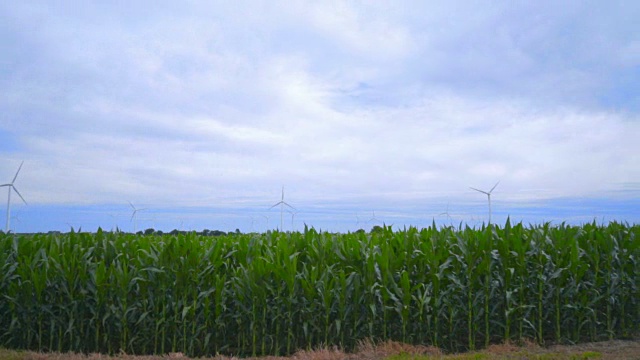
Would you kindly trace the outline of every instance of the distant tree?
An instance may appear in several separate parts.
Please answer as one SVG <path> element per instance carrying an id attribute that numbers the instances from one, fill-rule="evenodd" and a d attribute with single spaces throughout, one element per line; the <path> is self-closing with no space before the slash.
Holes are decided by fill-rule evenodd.
<path id="1" fill-rule="evenodd" d="M 155 231 L 153 228 L 149 228 L 144 231 L 145 236 L 146 235 L 152 235 L 156 232 Z"/>
<path id="2" fill-rule="evenodd" d="M 371 229 L 370 233 L 381 233 L 385 230 L 380 226 L 376 225 Z"/>

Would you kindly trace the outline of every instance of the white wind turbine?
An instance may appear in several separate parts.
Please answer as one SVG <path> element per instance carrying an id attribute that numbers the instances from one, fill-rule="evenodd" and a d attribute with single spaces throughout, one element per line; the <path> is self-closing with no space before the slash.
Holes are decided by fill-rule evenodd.
<path id="1" fill-rule="evenodd" d="M 376 218 L 375 213 L 375 211 L 372 211 L 372 217 L 368 222 L 379 223 L 380 221 L 380 220 Z"/>
<path id="2" fill-rule="evenodd" d="M 112 221 L 112 225 L 111 232 L 113 232 L 117 230 L 118 228 L 117 219 L 117 215 L 112 213 L 107 214 L 111 217 Z"/>
<path id="3" fill-rule="evenodd" d="M 291 231 L 295 230 L 294 229 L 294 223 L 295 217 L 299 212 L 300 211 L 295 211 L 287 210 L 291 215 Z"/>
<path id="4" fill-rule="evenodd" d="M 469 188 L 476 191 L 486 194 L 488 198 L 489 214 L 489 223 L 491 223 L 491 194 L 495 188 L 496 188 L 500 181 L 498 181 L 488 192 L 478 189 L 471 187 Z"/>
<path id="5" fill-rule="evenodd" d="M 281 201 L 275 204 L 268 209 L 271 209 L 279 205 L 280 205 L 281 211 L 281 224 L 280 231 L 283 231 L 283 217 L 284 207 L 285 205 L 294 210 L 298 210 L 292 206 L 284 201 L 284 186 L 282 186 L 282 192 Z"/>
<path id="6" fill-rule="evenodd" d="M 4 184 L 0 185 L 0 187 L 8 187 L 7 213 L 6 218 L 6 231 L 9 232 L 10 230 L 10 202 L 12 190 L 16 192 L 16 193 L 22 200 L 25 204 L 27 204 L 26 200 L 25 200 L 14 185 L 14 183 L 24 162 L 24 160 L 20 165 L 11 183 Z"/>
<path id="7" fill-rule="evenodd" d="M 439 216 L 444 216 L 442 215 L 446 216 L 449 221 L 453 220 L 452 219 L 449 213 L 449 203 L 447 203 L 447 206 L 445 211 L 439 214 Z"/>
<path id="8" fill-rule="evenodd" d="M 251 222 L 251 233 L 255 232 L 254 231 L 254 226 L 256 221 L 254 216 L 250 216 Z"/>
<path id="9" fill-rule="evenodd" d="M 129 220 L 134 222 L 134 233 L 138 232 L 137 231 L 137 219 L 136 214 L 137 216 L 138 211 L 146 210 L 146 208 L 141 209 L 137 209 L 129 200 L 129 203 L 131 207 L 133 210 L 131 218 L 131 220 Z"/>
<path id="10" fill-rule="evenodd" d="M 13 221 L 11 221 L 15 224 L 16 222 L 20 224 L 22 224 L 21 218 L 19 216 L 13 215 L 11 217 Z M 17 232 L 16 226 L 14 225 L 14 227 L 13 231 L 16 232 Z"/>

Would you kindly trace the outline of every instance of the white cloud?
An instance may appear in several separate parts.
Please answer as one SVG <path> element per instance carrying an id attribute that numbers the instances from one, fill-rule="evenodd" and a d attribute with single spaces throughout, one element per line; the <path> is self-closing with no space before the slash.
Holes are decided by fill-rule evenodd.
<path id="1" fill-rule="evenodd" d="M 406 28 L 389 17 L 389 10 L 396 6 L 387 4 L 382 6 L 368 2 L 362 2 L 358 4 L 343 2 L 333 2 L 332 4 L 324 3 L 318 3 L 304 6 L 298 10 L 299 14 L 310 13 L 308 17 L 312 25 L 316 27 L 322 32 L 330 36 L 348 52 L 353 52 L 361 56 L 372 57 L 385 60 L 399 58 L 411 51 L 412 43 L 411 37 Z"/>
<path id="2" fill-rule="evenodd" d="M 27 145 L 41 160 L 35 178 L 40 180 L 35 188 L 46 188 L 45 183 L 73 184 L 66 190 L 40 193 L 38 199 L 47 202 L 63 201 L 70 198 L 89 201 L 104 192 L 106 201 L 119 191 L 126 197 L 142 196 L 149 202 L 184 202 L 186 198 L 196 201 L 205 192 L 207 201 L 220 193 L 242 197 L 246 194 L 257 194 L 281 183 L 294 183 L 302 197 L 321 200 L 324 194 L 342 191 L 364 195 L 400 192 L 409 197 L 421 196 L 426 192 L 453 194 L 465 193 L 467 186 L 486 186 L 502 179 L 504 197 L 521 197 L 523 192 L 533 199 L 554 196 L 587 196 L 595 192 L 619 190 L 619 184 L 639 178 L 637 159 L 628 155 L 639 149 L 633 135 L 640 130 L 638 120 L 611 113 L 585 114 L 575 110 L 556 112 L 530 112 L 524 105 L 499 103 L 486 104 L 453 97 L 428 100 L 416 107 L 401 109 L 370 110 L 342 113 L 331 109 L 329 104 L 308 103 L 311 109 L 301 109 L 299 114 L 285 106 L 266 127 L 239 125 L 207 118 L 162 114 L 145 114 L 145 127 L 174 135 L 158 139 L 152 136 L 80 133 L 73 136 L 43 138 L 37 135 Z M 298 107 L 299 101 L 294 96 L 291 101 Z M 546 189 L 541 194 L 531 189 Z"/>

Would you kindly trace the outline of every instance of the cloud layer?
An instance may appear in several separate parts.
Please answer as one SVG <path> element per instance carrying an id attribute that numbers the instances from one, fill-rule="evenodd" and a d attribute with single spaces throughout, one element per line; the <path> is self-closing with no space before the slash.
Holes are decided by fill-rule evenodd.
<path id="1" fill-rule="evenodd" d="M 468 186 L 488 189 L 500 179 L 500 199 L 513 206 L 562 198 L 637 199 L 640 195 L 640 144 L 640 99 L 634 84 L 640 83 L 640 38 L 635 21 L 640 15 L 640 5 L 619 3 L 597 4 L 535 2 L 517 5 L 507 2 L 430 2 L 383 2 L 373 6 L 367 2 L 193 2 L 187 6 L 164 1 L 123 6 L 69 2 L 62 6 L 36 2 L 0 5 L 0 51 L 5 54 L 0 62 L 0 136 L 1 178 L 11 179 L 20 161 L 25 160 L 19 188 L 33 204 L 52 205 L 126 204 L 128 200 L 154 207 L 265 206 L 279 198 L 282 184 L 301 206 L 358 207 L 365 211 L 404 204 L 453 202 L 462 204 L 478 199 Z"/>

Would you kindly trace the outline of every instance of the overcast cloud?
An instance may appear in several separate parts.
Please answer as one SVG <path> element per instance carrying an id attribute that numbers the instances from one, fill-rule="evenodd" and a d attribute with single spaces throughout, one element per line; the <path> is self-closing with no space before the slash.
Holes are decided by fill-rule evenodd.
<path id="1" fill-rule="evenodd" d="M 273 228 L 278 212 L 267 208 L 280 199 L 283 184 L 288 202 L 300 209 L 299 221 L 342 230 L 362 226 L 360 218 L 387 218 L 386 222 L 417 224 L 455 208 L 457 222 L 486 220 L 486 197 L 468 188 L 489 189 L 499 180 L 493 199 L 500 220 L 512 215 L 528 221 L 605 217 L 625 221 L 640 222 L 640 96 L 640 2 L 602 2 L 414 1 L 324 1 L 204 1 L 106 2 L 67 1 L 58 6 L 49 1 L 2 2 L 0 6 L 0 182 L 10 181 L 22 160 L 26 162 L 15 185 L 31 205 L 21 205 L 12 197 L 12 209 L 20 215 L 23 231 L 62 228 L 73 222 L 89 227 L 101 225 L 105 213 L 115 213 L 123 227 L 131 227 L 128 200 L 147 208 L 146 225 L 171 229 L 191 220 L 192 226 Z"/>

